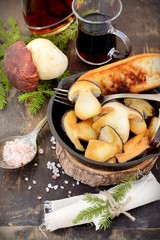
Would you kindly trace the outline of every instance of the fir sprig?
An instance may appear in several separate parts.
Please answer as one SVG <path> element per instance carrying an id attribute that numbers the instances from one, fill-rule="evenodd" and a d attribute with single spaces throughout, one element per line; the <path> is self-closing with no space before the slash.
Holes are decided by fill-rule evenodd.
<path id="1" fill-rule="evenodd" d="M 6 28 L 5 28 L 3 23 L 1 19 L 0 22 L 0 37 L 1 35 L 0 42 L 1 42 L 0 47 L 0 57 L 4 58 L 3 57 L 8 47 L 12 44 L 19 40 L 23 40 L 26 44 L 27 43 L 32 40 L 32 37 L 30 37 L 22 35 L 22 34 L 19 28 L 15 19 L 11 17 L 9 17 L 7 22 L 8 24 L 7 30 Z"/>
<path id="2" fill-rule="evenodd" d="M 60 50 L 61 48 L 61 51 L 64 51 L 66 48 L 69 40 L 73 40 L 75 37 L 77 33 L 77 24 L 75 21 L 71 26 L 64 31 L 62 32 L 57 35 L 51 35 L 47 36 L 47 40 L 48 39 L 54 43 Z"/>
<path id="3" fill-rule="evenodd" d="M 97 196 L 89 193 L 90 194 L 85 194 L 84 199 L 84 201 L 87 201 L 91 206 L 81 211 L 80 212 L 73 221 L 73 224 L 78 224 L 82 222 L 88 221 L 92 221 L 94 219 L 92 218 L 100 217 L 99 225 L 101 229 L 107 230 L 106 229 L 111 225 L 112 221 L 112 216 L 110 212 L 110 204 L 108 200 L 104 200 Z M 133 175 L 132 176 L 126 179 L 122 180 L 121 184 L 117 185 L 114 189 L 112 196 L 116 202 L 120 202 L 125 196 L 128 191 L 131 187 L 133 183 L 136 179 L 136 177 L 137 176 Z"/>
<path id="4" fill-rule="evenodd" d="M 115 200 L 115 201 L 120 202 L 125 196 L 128 191 L 131 187 L 133 183 L 134 182 L 136 181 L 136 177 L 135 175 L 131 175 L 129 178 L 125 178 L 121 180 L 121 184 L 115 186 L 114 190 L 115 188 L 115 190 L 112 195 Z"/>
<path id="5" fill-rule="evenodd" d="M 0 64 L 0 110 L 4 109 L 7 104 L 7 95 L 9 92 L 11 88 L 11 84 L 10 84 L 6 75 L 3 68 L 3 62 L 1 59 Z"/>
<path id="6" fill-rule="evenodd" d="M 11 86 L 3 68 L 3 58 L 8 47 L 15 42 L 21 40 L 25 42 L 25 44 L 36 38 L 41 37 L 39 36 L 25 36 L 21 33 L 20 28 L 19 28 L 15 19 L 9 16 L 8 21 L 8 25 L 6 29 L 1 19 L 0 22 L 0 76 L 0 110 L 4 109 L 7 104 L 7 96 L 11 89 Z M 37 113 L 37 111 L 41 109 L 44 104 L 46 99 L 52 96 L 54 92 L 51 87 L 52 82 L 51 80 L 49 81 L 40 81 L 39 84 L 38 89 L 35 91 L 23 93 L 20 94 L 18 98 L 20 102 L 27 102 L 28 104 L 28 111 L 33 114 Z M 73 24 L 60 34 L 54 35 L 45 36 L 45 38 L 49 39 L 51 41 L 62 51 L 64 51 L 67 46 L 68 42 L 68 41 L 73 40 L 76 34 L 77 30 L 77 25 L 78 24 L 74 23 Z M 63 75 L 58 78 L 56 79 L 60 81 L 63 77 L 68 76 L 69 72 L 68 69 Z"/>
<path id="7" fill-rule="evenodd" d="M 2 84 L 0 84 L 0 110 L 2 110 L 5 106 L 7 104 L 6 97 L 6 92 L 5 92 Z"/>
<path id="8" fill-rule="evenodd" d="M 98 217 L 101 213 L 102 215 L 102 213 L 104 209 L 105 202 L 104 200 L 100 198 L 95 195 L 88 193 L 89 194 L 85 194 L 84 199 L 84 201 L 89 202 L 91 205 L 91 207 L 89 207 L 80 212 L 76 218 L 74 219 L 73 223 L 76 224 L 80 222 L 93 219 L 93 217 Z"/>
<path id="9" fill-rule="evenodd" d="M 28 103 L 28 111 L 32 114 L 36 114 L 38 110 L 40 110 L 43 105 L 44 105 L 45 101 L 47 98 L 52 96 L 54 92 L 54 91 L 51 86 L 51 82 L 49 81 L 44 81 L 46 82 L 40 81 L 38 87 L 38 89 L 33 91 L 28 92 L 20 94 L 18 97 L 19 102 L 23 103 L 26 102 Z"/>

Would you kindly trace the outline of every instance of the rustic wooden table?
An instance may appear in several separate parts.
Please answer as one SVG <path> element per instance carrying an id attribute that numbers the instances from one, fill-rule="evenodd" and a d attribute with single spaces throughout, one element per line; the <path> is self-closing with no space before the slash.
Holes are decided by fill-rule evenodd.
<path id="1" fill-rule="evenodd" d="M 52 180 L 52 172 L 47 167 L 47 161 L 53 161 L 58 162 L 50 140 L 52 136 L 48 124 L 42 129 L 38 137 L 38 145 L 44 149 L 44 155 L 37 154 L 35 160 L 22 169 L 16 170 L 6 170 L 0 169 L 0 240 L 36 240 L 45 239 L 38 227 L 43 222 L 43 200 L 52 200 L 67 197 L 71 190 L 71 196 L 82 194 L 88 192 L 98 192 L 101 188 L 92 188 L 83 184 L 79 184 L 74 180 L 60 171 L 60 177 L 56 180 Z M 80 239 L 105 239 L 112 240 L 116 239 L 121 240 L 139 239 L 144 240 L 156 240 L 160 239 L 160 202 L 155 202 L 131 211 L 136 218 L 135 222 L 130 221 L 129 219 L 122 215 L 115 219 L 110 228 L 105 232 L 101 230 L 97 231 L 91 226 L 85 226 L 63 229 L 48 234 L 49 239 L 59 240 Z M 123 4 L 123 11 L 116 24 L 117 28 L 122 30 L 130 37 L 132 44 L 132 55 L 147 52 L 160 52 L 160 0 L 133 1 L 129 0 L 122 0 Z M 8 98 L 8 103 L 6 108 L 0 112 L 0 139 L 11 135 L 15 135 L 21 133 L 26 133 L 32 129 L 37 123 L 47 112 L 47 101 L 44 108 L 37 115 L 33 116 L 28 113 L 25 106 L 20 104 L 17 100 L 17 90 L 13 88 Z M 8 17 L 11 16 L 15 18 L 24 34 L 30 34 L 24 23 L 21 11 L 20 0 L 14 0 L 10 1 L 0 0 L 0 18 L 6 23 Z M 69 69 L 73 74 L 79 71 L 90 70 L 89 66 L 81 62 L 75 54 L 74 41 L 69 44 L 67 51 L 69 59 Z M 152 171 L 160 182 L 160 162 L 158 160 Z M 49 183 L 60 186 L 57 190 L 51 190 L 47 193 L 46 188 Z M 69 184 L 64 184 L 66 179 Z M 41 199 L 38 199 L 40 195 Z"/>

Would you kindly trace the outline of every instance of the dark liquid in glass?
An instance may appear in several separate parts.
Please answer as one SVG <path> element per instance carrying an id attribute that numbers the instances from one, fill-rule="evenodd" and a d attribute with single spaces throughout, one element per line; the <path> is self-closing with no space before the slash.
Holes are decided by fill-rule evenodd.
<path id="1" fill-rule="evenodd" d="M 107 33 L 107 26 L 105 23 L 101 24 L 97 24 L 91 23 L 93 24 L 87 23 L 83 22 L 79 23 L 79 28 L 77 40 L 77 51 L 81 58 L 92 63 L 101 63 L 109 60 L 111 58 L 108 54 L 109 51 L 114 47 L 116 47 L 116 40 L 115 35 Z M 88 20 L 95 21 L 104 21 L 108 19 L 105 15 L 95 13 L 93 14 L 89 14 L 82 18 L 84 18 Z"/>
<path id="2" fill-rule="evenodd" d="M 23 4 L 22 8 L 25 21 L 32 33 L 37 34 L 46 34 L 53 31 L 57 31 L 73 21 L 73 16 L 72 12 L 71 7 L 72 0 L 22 0 Z"/>

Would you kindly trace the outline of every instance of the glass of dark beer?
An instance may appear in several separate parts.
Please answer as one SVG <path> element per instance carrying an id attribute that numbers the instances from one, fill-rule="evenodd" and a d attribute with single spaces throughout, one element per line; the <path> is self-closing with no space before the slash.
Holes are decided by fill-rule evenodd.
<path id="1" fill-rule="evenodd" d="M 122 32 L 116 29 L 113 25 L 113 21 L 118 18 L 121 13 L 122 9 L 122 4 L 121 0 L 73 0 L 72 5 L 72 9 L 74 14 L 78 20 L 78 34 L 76 44 L 76 49 L 77 53 L 81 60 L 89 64 L 96 65 L 101 65 L 107 63 L 114 58 L 120 58 L 118 59 L 124 58 L 130 55 L 131 51 L 131 44 L 129 38 Z M 121 39 L 125 46 L 125 51 L 121 52 L 116 49 L 116 40 L 118 36 Z"/>
<path id="2" fill-rule="evenodd" d="M 42 35 L 46 34 L 55 33 L 55 34 L 60 32 L 64 30 L 73 22 L 74 18 L 71 7 L 72 1 L 73 0 L 21 0 L 22 11 L 26 24 L 31 32 L 34 34 Z"/>

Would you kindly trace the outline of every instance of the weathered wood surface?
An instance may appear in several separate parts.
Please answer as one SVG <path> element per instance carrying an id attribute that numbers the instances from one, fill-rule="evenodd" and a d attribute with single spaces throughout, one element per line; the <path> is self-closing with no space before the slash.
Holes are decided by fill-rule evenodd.
<path id="1" fill-rule="evenodd" d="M 54 150 L 51 149 L 51 145 L 50 139 L 52 135 L 47 123 L 38 136 L 38 144 L 45 150 L 43 155 L 38 154 L 34 161 L 22 169 L 16 170 L 6 170 L 0 169 L 0 240 L 40 240 L 45 238 L 37 227 L 43 222 L 43 200 L 52 200 L 67 197 L 70 191 L 72 196 L 89 192 L 97 192 L 105 187 L 98 187 L 92 188 L 84 184 L 79 184 L 73 179 L 65 174 L 60 169 L 60 177 L 53 181 L 51 171 L 46 168 L 48 160 L 58 162 Z M 115 240 L 113 239 L 126 240 L 135 239 L 148 240 L 152 239 L 156 240 L 160 239 L 160 203 L 156 202 L 131 211 L 136 218 L 136 222 L 132 222 L 122 215 L 114 220 L 112 225 L 107 232 L 101 230 L 96 232 L 93 226 L 84 226 L 58 230 L 53 233 L 48 233 L 49 239 L 59 240 L 80 239 L 104 239 Z M 147 52 L 160 52 L 160 0 L 154 0 L 139 1 L 123 0 L 123 10 L 121 15 L 116 23 L 117 28 L 125 32 L 131 40 L 133 49 L 132 54 Z M 9 96 L 7 106 L 4 111 L 0 111 L 0 139 L 13 134 L 26 133 L 32 129 L 37 123 L 47 112 L 47 104 L 38 115 L 32 116 L 26 111 L 26 107 L 18 103 L 17 98 L 18 92 L 14 88 Z M 20 0 L 14 0 L 10 1 L 0 0 L 0 17 L 6 22 L 8 16 L 13 16 L 18 21 L 23 33 L 28 34 L 28 30 L 25 26 L 21 11 Z M 83 71 L 92 68 L 81 62 L 75 54 L 74 41 L 69 44 L 67 52 L 69 59 L 69 68 L 73 74 L 79 71 Z M 158 160 L 153 169 L 153 173 L 160 182 L 160 161 Z M 56 190 L 51 190 L 49 193 L 45 191 L 49 182 L 60 187 Z M 32 185 L 31 191 L 27 188 Z M 64 184 L 66 179 L 69 184 Z M 33 180 L 36 180 L 36 184 L 33 184 Z M 42 196 L 40 200 L 36 197 Z M 28 181 L 24 180 L 27 176 Z M 64 189 L 60 188 L 62 185 Z"/>

